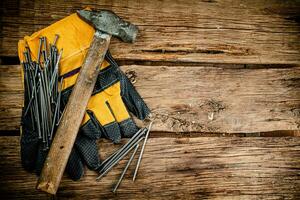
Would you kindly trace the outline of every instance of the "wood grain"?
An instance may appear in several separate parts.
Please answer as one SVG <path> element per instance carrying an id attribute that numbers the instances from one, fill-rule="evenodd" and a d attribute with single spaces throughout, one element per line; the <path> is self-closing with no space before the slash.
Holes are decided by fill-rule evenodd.
<path id="1" fill-rule="evenodd" d="M 12 64 L 17 64 L 17 44 L 18 40 L 86 6 L 112 10 L 121 17 L 139 26 L 140 33 L 135 44 L 129 46 L 113 38 L 110 48 L 113 55 L 122 64 L 122 70 L 136 76 L 136 87 L 153 112 L 155 123 L 147 145 L 136 182 L 131 181 L 134 166 L 130 167 L 117 193 L 110 192 L 124 168 L 128 158 L 123 161 L 99 182 L 95 181 L 97 174 L 88 170 L 80 181 L 74 182 L 64 176 L 57 195 L 53 197 L 35 190 L 37 177 L 23 170 L 21 166 L 19 136 L 0 136 L 0 199 L 155 199 L 300 199 L 300 137 L 204 137 L 213 135 L 258 136 L 282 136 L 282 131 L 287 135 L 300 135 L 300 1 L 256 0 L 200 0 L 124 1 L 62 0 L 32 1 L 5 0 L 1 3 L 0 59 L 0 132 L 9 135 L 18 133 L 23 99 L 20 67 Z M 99 143 L 101 159 L 105 157 L 120 147 L 102 139 Z"/>
<path id="2" fill-rule="evenodd" d="M 77 182 L 72 181 L 65 177 L 55 198 L 62 199 L 173 199 L 292 199 L 300 199 L 300 181 L 299 177 L 300 163 L 300 138 L 294 137 L 257 138 L 231 137 L 203 137 L 199 138 L 150 138 L 147 145 L 136 182 L 131 181 L 132 173 L 134 169 L 133 164 L 129 170 L 115 196 L 111 191 L 113 185 L 117 180 L 126 163 L 125 159 L 105 177 L 99 182 L 95 181 L 96 173 L 87 170 L 84 178 Z M 0 137 L 0 170 L 1 174 L 0 189 L 1 197 L 7 199 L 47 199 L 46 194 L 35 191 L 36 176 L 24 171 L 20 165 L 19 144 L 19 137 L 10 136 L 8 137 Z M 106 141 L 100 141 L 100 157 L 105 157 L 121 145 L 113 145 Z"/>
<path id="3" fill-rule="evenodd" d="M 148 104 L 152 111 L 155 121 L 153 131 L 180 132 L 203 132 L 242 133 L 261 132 L 281 130 L 300 130 L 300 67 L 291 68 L 253 69 L 241 69 L 222 68 L 217 65 L 215 67 L 191 66 L 150 66 L 130 65 L 121 67 L 123 71 L 136 75 L 136 81 L 135 85 L 137 89 Z M 19 70 L 20 66 L 0 66 L 0 72 L 1 76 L 0 81 L 0 109 L 3 111 L 0 116 L 1 130 L 18 130 L 19 128 L 22 101 L 23 95 Z"/>
<path id="4" fill-rule="evenodd" d="M 26 35 L 45 27 L 79 9 L 89 6 L 99 9 L 110 9 L 120 16 L 138 25 L 140 29 L 140 35 L 135 44 L 130 46 L 123 44 L 115 39 L 112 41 L 111 50 L 118 60 L 128 60 L 186 62 L 241 63 L 255 63 L 260 64 L 264 63 L 300 64 L 300 39 L 299 18 L 300 2 L 291 0 L 283 1 L 272 0 L 264 1 L 257 0 L 237 1 L 217 0 L 204 0 L 200 1 L 196 0 L 186 1 L 180 0 L 148 1 L 144 0 L 136 1 L 83 1 L 79 0 L 65 1 L 56 1 L 52 0 L 46 1 L 26 1 L 5 0 L 2 7 L 3 15 L 1 21 L 2 27 L 0 56 L 17 56 L 17 41 Z"/>

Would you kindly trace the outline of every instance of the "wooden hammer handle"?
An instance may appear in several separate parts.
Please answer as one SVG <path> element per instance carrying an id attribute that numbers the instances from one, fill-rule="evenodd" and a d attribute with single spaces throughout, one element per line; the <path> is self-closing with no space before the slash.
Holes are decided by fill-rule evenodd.
<path id="1" fill-rule="evenodd" d="M 102 63 L 109 45 L 111 36 L 104 33 L 96 32 L 83 64 L 76 82 L 67 104 L 59 126 L 53 141 L 37 184 L 37 188 L 51 194 L 55 194 L 58 188 L 60 182 L 73 146 L 82 121 L 89 98 L 90 98 L 97 79 L 100 64 Z"/>

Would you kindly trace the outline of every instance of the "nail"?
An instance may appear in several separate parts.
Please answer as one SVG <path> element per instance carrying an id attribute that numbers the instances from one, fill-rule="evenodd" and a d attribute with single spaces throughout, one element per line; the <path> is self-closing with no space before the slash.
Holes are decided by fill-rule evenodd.
<path id="1" fill-rule="evenodd" d="M 56 122 L 58 122 L 60 118 L 59 114 L 60 116 L 60 112 L 61 98 L 61 93 L 63 89 L 63 82 L 64 78 L 62 77 L 60 81 L 60 88 L 57 101 L 58 107 L 57 111 L 58 109 L 57 119 L 54 119 L 58 121 Z"/>
<path id="2" fill-rule="evenodd" d="M 135 146 L 131 146 L 130 148 L 125 151 L 123 155 L 118 158 L 113 164 L 112 162 L 112 166 L 111 164 L 108 169 L 107 169 L 95 179 L 98 181 L 99 180 L 111 170 L 117 163 L 131 151 L 134 147 Z M 140 142 L 140 141 L 144 139 L 144 137 L 140 138 L 136 143 L 136 144 Z"/>
<path id="3" fill-rule="evenodd" d="M 57 123 L 57 125 L 60 123 L 64 114 L 66 109 L 64 109 Z"/>
<path id="4" fill-rule="evenodd" d="M 41 85 L 41 81 L 40 72 L 38 75 L 39 80 L 38 78 L 38 82 L 39 86 L 38 84 L 39 95 L 38 108 L 38 112 L 40 112 L 41 118 L 40 117 L 41 121 L 40 121 L 42 136 L 42 140 L 44 144 L 46 142 L 45 127 L 45 123 L 44 125 L 45 119 L 44 121 L 44 116 L 43 107 L 44 109 L 43 102 L 42 89 Z"/>
<path id="5" fill-rule="evenodd" d="M 25 66 L 23 62 L 24 70 L 24 82 L 26 85 L 26 87 L 25 87 L 27 90 L 27 96 L 29 99 L 29 101 L 27 105 L 25 106 L 27 106 L 25 112 L 24 111 L 24 116 L 26 116 L 28 111 L 29 111 L 29 108 L 31 111 L 31 105 L 33 100 L 33 96 L 31 94 L 30 88 L 30 84 L 28 78 L 28 74 L 29 76 L 27 69 L 25 69 Z"/>
<path id="6" fill-rule="evenodd" d="M 30 62 L 30 59 L 27 51 L 26 51 L 24 52 L 23 53 L 23 54 L 25 58 L 25 62 L 28 63 Z"/>
<path id="7" fill-rule="evenodd" d="M 25 56 L 27 60 L 28 63 L 32 63 L 32 60 L 30 54 L 30 48 L 27 46 L 25 46 L 26 51 L 25 52 L 26 55 Z"/>
<path id="8" fill-rule="evenodd" d="M 139 132 L 138 130 L 131 139 L 119 149 L 102 162 L 102 163 L 99 168 L 101 168 L 101 170 L 106 167 L 107 167 L 107 165 L 111 163 L 113 160 L 114 159 L 120 154 L 120 152 L 130 145 L 130 143 L 138 136 L 142 134 L 140 133 L 146 129 L 144 128 L 140 129 L 139 128 Z"/>
<path id="9" fill-rule="evenodd" d="M 44 49 L 42 50 L 44 62 L 45 64 L 47 60 L 47 38 L 45 37 L 43 37 L 43 45 Z"/>
<path id="10" fill-rule="evenodd" d="M 56 77 L 57 75 L 58 77 L 58 65 L 62 55 L 63 51 L 63 48 L 60 52 L 57 62 L 56 61 L 55 67 L 53 73 L 51 77 L 50 86 L 50 90 L 52 93 L 54 84 Z"/>
<path id="11" fill-rule="evenodd" d="M 31 85 L 30 87 L 29 76 L 28 78 L 29 74 L 28 71 L 27 66 L 24 62 L 20 63 L 22 64 L 24 73 L 24 81 L 25 87 L 23 88 L 26 88 L 27 92 L 26 91 L 28 100 L 28 102 L 26 106 L 25 104 L 26 108 L 26 109 L 24 113 L 24 116 L 26 116 L 28 112 L 29 109 L 30 111 L 30 117 L 33 130 L 35 130 L 35 124 L 33 118 L 34 120 L 33 112 L 33 108 L 32 103 L 33 99 L 31 95 L 31 89 L 30 91 Z"/>
<path id="12" fill-rule="evenodd" d="M 33 85 L 34 83 L 33 87 L 34 103 L 35 110 L 34 113 L 34 117 L 36 121 L 38 131 L 39 139 L 42 139 L 42 133 L 41 129 L 40 118 L 38 106 L 38 101 L 37 88 L 36 88 L 37 86 L 35 81 L 35 77 L 33 77 Z"/>
<path id="13" fill-rule="evenodd" d="M 54 129 L 55 125 L 59 125 L 57 124 L 56 123 L 57 114 L 59 113 L 60 100 L 61 92 L 60 90 L 59 95 L 57 99 L 55 110 L 53 118 L 51 131 L 50 136 L 50 140 L 52 140 L 53 134 Z M 61 79 L 61 83 L 62 85 L 63 78 Z"/>
<path id="14" fill-rule="evenodd" d="M 133 179 L 133 181 L 135 181 L 137 174 L 140 164 L 143 154 L 146 143 L 151 129 L 153 122 L 151 122 L 149 126 L 148 131 L 147 131 L 145 139 L 141 150 L 137 164 L 134 174 Z"/>
<path id="15" fill-rule="evenodd" d="M 111 164 L 115 162 L 119 157 L 123 155 L 124 151 L 125 152 L 134 145 L 137 143 L 135 142 L 141 138 L 139 137 L 142 137 L 144 133 L 147 129 L 146 128 L 142 128 L 124 145 L 105 163 L 102 163 L 99 168 L 101 168 L 102 169 L 98 172 L 100 173 L 104 171 L 109 168 Z"/>
<path id="16" fill-rule="evenodd" d="M 142 137 L 144 137 L 144 135 L 145 131 L 141 132 L 139 136 L 134 139 L 136 140 L 134 140 L 130 143 L 124 148 L 119 152 L 118 153 L 114 158 L 112 158 L 110 162 L 112 163 L 116 161 L 119 157 L 123 155 L 124 151 L 125 152 L 133 146 L 136 145 L 137 141 Z M 107 167 L 108 166 L 104 166 L 104 171 Z"/>
<path id="17" fill-rule="evenodd" d="M 54 40 L 53 45 L 56 46 L 57 41 L 59 37 L 58 33 L 57 35 L 56 33 L 55 36 Z"/>
<path id="18" fill-rule="evenodd" d="M 125 167 L 118 181 L 113 190 L 113 193 L 115 193 L 119 186 L 121 182 L 122 181 L 125 174 L 127 170 L 135 155 L 138 149 L 139 145 L 140 144 L 136 144 L 136 146 L 133 153 L 132 154 Z"/>
<path id="19" fill-rule="evenodd" d="M 41 36 L 39 39 L 39 44 L 38 53 L 37 62 L 40 63 L 40 58 L 41 50 L 43 39 Z"/>

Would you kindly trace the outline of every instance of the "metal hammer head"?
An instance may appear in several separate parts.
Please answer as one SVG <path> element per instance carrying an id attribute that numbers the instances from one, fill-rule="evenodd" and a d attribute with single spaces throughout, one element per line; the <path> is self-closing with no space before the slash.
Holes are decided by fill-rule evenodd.
<path id="1" fill-rule="evenodd" d="M 138 32 L 138 28 L 134 25 L 129 22 L 123 20 L 114 13 L 112 11 L 104 10 L 94 11 L 84 10 L 80 10 L 76 12 L 80 17 L 88 23 L 92 25 L 95 29 L 109 34 L 115 36 L 119 38 L 125 42 L 134 42 Z"/>

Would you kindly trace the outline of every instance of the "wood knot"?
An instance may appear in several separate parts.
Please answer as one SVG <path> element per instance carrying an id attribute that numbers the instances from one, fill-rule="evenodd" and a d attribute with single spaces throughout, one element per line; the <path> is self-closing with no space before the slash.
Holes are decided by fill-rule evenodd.
<path id="1" fill-rule="evenodd" d="M 132 84 L 136 83 L 136 78 L 137 76 L 135 71 L 133 70 L 129 70 L 125 72 L 125 73 L 127 77 L 130 81 Z"/>

